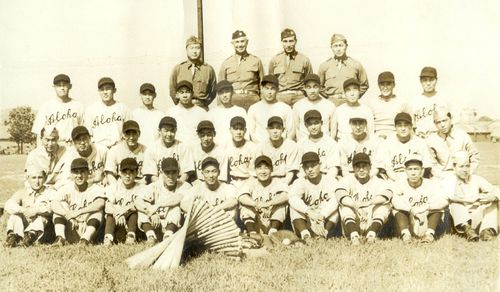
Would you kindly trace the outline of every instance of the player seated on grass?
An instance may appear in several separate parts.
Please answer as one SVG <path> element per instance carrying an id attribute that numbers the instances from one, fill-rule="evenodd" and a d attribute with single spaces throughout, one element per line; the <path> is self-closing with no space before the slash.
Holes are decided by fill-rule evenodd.
<path id="1" fill-rule="evenodd" d="M 27 169 L 26 174 L 27 184 L 21 189 L 15 192 L 10 199 L 5 202 L 5 212 L 10 215 L 7 221 L 7 238 L 5 244 L 8 247 L 14 247 L 20 243 L 26 247 L 31 245 L 42 237 L 45 231 L 46 225 L 52 214 L 50 206 L 50 197 L 54 192 L 44 186 L 46 175 L 44 171 L 31 166 Z"/>
<path id="2" fill-rule="evenodd" d="M 327 238 L 329 231 L 333 230 L 338 221 L 339 216 L 338 209 L 338 204 L 333 192 L 335 191 L 336 180 L 321 173 L 321 165 L 320 158 L 316 152 L 306 152 L 302 157 L 301 161 L 305 176 L 296 180 L 292 185 L 289 196 L 290 212 L 290 217 L 295 231 L 304 240 L 311 238 L 311 235 Z"/>
<path id="3" fill-rule="evenodd" d="M 160 139 L 155 142 L 153 146 L 147 148 L 144 156 L 143 173 L 147 184 L 158 180 L 158 177 L 161 170 L 161 164 L 164 159 L 169 158 L 173 158 L 178 161 L 181 169 L 180 180 L 187 181 L 194 172 L 194 168 L 191 151 L 187 144 L 176 139 L 177 123 L 175 119 L 166 115 L 161 120 L 158 126 L 160 135 Z"/>
<path id="4" fill-rule="evenodd" d="M 105 232 L 103 245 L 110 246 L 116 241 L 122 241 L 126 232 L 125 244 L 132 244 L 136 242 L 137 221 L 138 217 L 134 202 L 136 197 L 144 194 L 146 187 L 136 182 L 135 179 L 137 177 L 139 166 L 137 162 L 134 158 L 124 158 L 119 165 L 120 173 L 120 179 L 114 184 L 109 185 L 106 189 L 106 193 L 107 199 L 105 207 L 106 220 L 104 234 Z"/>
<path id="5" fill-rule="evenodd" d="M 421 243 L 429 243 L 435 240 L 435 231 L 444 213 L 444 209 L 448 206 L 448 201 L 441 186 L 437 181 L 423 178 L 423 157 L 418 153 L 412 153 L 405 162 L 405 170 L 407 179 L 403 178 L 396 182 L 393 191 L 394 195 L 392 201 L 393 209 L 393 213 L 401 234 L 400 235 L 404 243 L 410 243 L 413 235 L 421 239 Z"/>
<path id="6" fill-rule="evenodd" d="M 498 231 L 497 227 L 498 217 L 498 201 L 500 197 L 500 190 L 492 185 L 482 177 L 477 175 L 472 174 L 472 163 L 468 153 L 463 151 L 455 153 L 453 160 L 454 175 L 444 179 L 443 184 L 448 194 L 450 203 L 450 213 L 453 219 L 455 230 L 459 233 L 464 235 L 470 241 L 476 241 L 480 238 L 485 241 L 493 240 L 497 235 Z"/>
<path id="7" fill-rule="evenodd" d="M 104 192 L 104 188 L 97 184 L 91 184 L 88 182 L 89 174 L 89 166 L 87 161 L 82 158 L 76 158 L 71 163 L 72 182 L 65 185 L 57 191 L 51 203 L 51 207 L 54 214 L 53 218 L 56 238 L 55 244 L 60 246 L 66 243 L 73 243 L 78 242 L 87 246 L 92 239 L 100 225 L 102 220 L 106 197 Z"/>
<path id="8" fill-rule="evenodd" d="M 285 138 L 282 136 L 284 129 L 282 117 L 274 116 L 269 118 L 267 124 L 268 140 L 263 142 L 260 146 L 260 154 L 268 156 L 272 160 L 273 168 L 272 177 L 280 180 L 287 185 L 291 184 L 294 177 L 298 171 L 298 148 L 296 143 L 289 139 Z"/>
<path id="9" fill-rule="evenodd" d="M 173 158 L 165 158 L 161 163 L 161 171 L 159 180 L 149 185 L 147 191 L 135 197 L 135 204 L 138 211 L 138 220 L 139 228 L 146 233 L 148 243 L 152 244 L 157 242 L 158 235 L 165 239 L 172 235 L 177 230 L 180 225 L 181 214 L 179 206 L 182 199 L 187 196 L 191 188 L 189 184 L 178 179 L 180 171 L 179 164 L 177 160 Z"/>
<path id="10" fill-rule="evenodd" d="M 305 113 L 303 118 L 306 129 L 309 135 L 298 141 L 297 145 L 300 152 L 304 153 L 313 152 L 317 153 L 320 159 L 321 165 L 321 172 L 334 179 L 338 175 L 340 166 L 340 151 L 339 146 L 335 140 L 329 135 L 324 135 L 323 128 L 322 116 L 320 112 L 316 110 L 310 110 Z M 299 174 L 300 178 L 304 176 L 302 170 Z"/>
<path id="11" fill-rule="evenodd" d="M 146 147 L 138 142 L 141 132 L 138 123 L 133 120 L 128 120 L 123 124 L 122 135 L 122 141 L 109 149 L 106 158 L 104 169 L 106 175 L 107 183 L 110 184 L 116 183 L 119 173 L 119 165 L 122 160 L 126 158 L 134 158 L 137 162 L 139 167 L 136 180 L 143 180 L 142 169 Z"/>
<path id="12" fill-rule="evenodd" d="M 366 243 L 375 243 L 378 233 L 386 222 L 391 211 L 390 201 L 392 196 L 392 193 L 387 182 L 377 177 L 370 176 L 371 166 L 371 162 L 369 156 L 365 153 L 356 153 L 353 158 L 353 163 L 354 174 L 350 174 L 341 179 L 335 192 L 339 206 L 339 212 L 342 219 L 344 233 L 351 241 L 352 246 L 361 244 L 360 236 L 365 235 Z"/>
<path id="13" fill-rule="evenodd" d="M 216 136 L 216 132 L 212 121 L 204 120 L 197 124 L 197 133 L 200 141 L 192 146 L 191 151 L 193 158 L 194 163 L 194 167 L 196 171 L 196 175 L 197 179 L 202 181 L 204 179 L 203 177 L 201 165 L 202 161 L 207 157 L 214 157 L 221 165 L 220 169 L 222 170 L 219 177 L 220 181 L 227 181 L 227 155 L 224 148 L 214 142 L 214 137 Z"/>
<path id="14" fill-rule="evenodd" d="M 271 159 L 263 155 L 255 158 L 255 168 L 256 178 L 251 177 L 239 191 L 238 200 L 240 204 L 240 217 L 245 227 L 246 232 L 251 236 L 256 235 L 258 238 L 261 233 L 270 235 L 281 229 L 286 216 L 286 208 L 288 200 L 288 186 L 281 181 L 273 179 L 271 175 L 273 168 Z"/>

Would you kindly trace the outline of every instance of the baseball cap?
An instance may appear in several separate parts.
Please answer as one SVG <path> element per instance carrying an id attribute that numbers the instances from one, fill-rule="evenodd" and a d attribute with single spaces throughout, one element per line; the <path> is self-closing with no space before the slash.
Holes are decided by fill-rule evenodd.
<path id="1" fill-rule="evenodd" d="M 363 122 L 367 123 L 367 119 L 364 117 L 360 115 L 355 115 L 349 119 L 349 123 L 352 123 L 356 121 L 365 121 Z"/>
<path id="2" fill-rule="evenodd" d="M 418 162 L 421 166 L 423 163 L 422 164 L 423 159 L 421 154 L 416 152 L 412 152 L 414 153 L 410 153 L 408 157 L 406 159 L 404 163 L 405 167 L 411 162 Z"/>
<path id="3" fill-rule="evenodd" d="M 140 132 L 140 128 L 137 122 L 133 120 L 128 120 L 124 122 L 122 128 L 122 132 L 125 133 L 130 130 L 134 130 L 138 132 Z"/>
<path id="4" fill-rule="evenodd" d="M 295 34 L 294 30 L 287 28 L 285 28 L 281 33 L 281 40 L 283 40 L 285 38 L 291 37 L 295 37 L 296 39 L 296 32 Z"/>
<path id="5" fill-rule="evenodd" d="M 101 87 L 108 84 L 113 86 L 114 87 L 115 87 L 115 83 L 114 82 L 111 78 L 107 77 L 105 77 L 101 78 L 98 82 L 98 88 L 102 88 Z"/>
<path id="6" fill-rule="evenodd" d="M 201 44 L 201 43 L 200 39 L 195 36 L 190 36 L 186 41 L 186 47 L 190 46 L 188 45 L 197 44 Z"/>
<path id="7" fill-rule="evenodd" d="M 244 32 L 240 30 L 236 30 L 232 35 L 232 38 L 233 40 L 241 37 L 246 37 L 246 34 Z"/>
<path id="8" fill-rule="evenodd" d="M 234 89 L 232 83 L 226 80 L 221 80 L 223 81 L 218 82 L 216 86 L 216 91 L 219 92 L 223 90 L 224 89 L 229 89 L 233 90 Z"/>
<path id="9" fill-rule="evenodd" d="M 245 127 L 246 127 L 246 122 L 244 118 L 240 116 L 234 116 L 230 121 L 230 127 L 233 127 L 237 125 L 241 125 Z"/>
<path id="10" fill-rule="evenodd" d="M 352 163 L 353 166 L 359 163 L 363 163 L 362 162 L 366 163 L 371 164 L 370 158 L 369 157 L 366 153 L 360 152 L 361 153 L 356 153 L 353 158 Z"/>
<path id="11" fill-rule="evenodd" d="M 405 121 L 411 124 L 412 124 L 412 120 L 411 115 L 405 112 L 400 112 L 395 116 L 394 121 L 396 124 L 399 121 Z"/>
<path id="12" fill-rule="evenodd" d="M 322 116 L 320 112 L 316 110 L 315 109 L 307 111 L 304 115 L 304 121 L 306 122 L 310 119 L 314 118 L 322 120 Z"/>
<path id="13" fill-rule="evenodd" d="M 71 171 L 78 169 L 89 169 L 88 163 L 85 159 L 81 158 L 77 158 L 73 160 L 70 167 L 71 169 Z"/>
<path id="14" fill-rule="evenodd" d="M 420 78 L 427 77 L 432 77 L 437 78 L 437 72 L 435 68 L 433 67 L 423 67 L 421 71 Z"/>
<path id="15" fill-rule="evenodd" d="M 204 169 L 208 166 L 212 165 L 216 167 L 217 168 L 219 168 L 219 162 L 214 158 L 209 156 L 204 159 L 201 164 L 201 168 Z"/>
<path id="16" fill-rule="evenodd" d="M 277 87 L 279 86 L 279 82 L 277 78 L 273 75 L 265 75 L 262 80 L 261 83 L 262 87 L 263 86 L 268 83 L 270 83 Z"/>
<path id="17" fill-rule="evenodd" d="M 181 87 L 186 87 L 191 91 L 193 91 L 193 88 L 192 83 L 186 80 L 181 80 L 183 81 L 178 82 L 176 86 L 176 88 L 177 92 Z"/>
<path id="18" fill-rule="evenodd" d="M 281 125 L 282 127 L 283 125 L 283 121 L 281 117 L 275 116 L 273 116 L 268 119 L 267 126 L 270 127 L 273 123 L 277 123 Z"/>
<path id="19" fill-rule="evenodd" d="M 160 120 L 158 128 L 160 129 L 165 126 L 169 125 L 170 126 L 174 126 L 172 127 L 177 128 L 177 123 L 175 119 L 169 116 L 165 116 Z"/>
<path id="20" fill-rule="evenodd" d="M 385 71 L 385 72 L 380 73 L 378 77 L 378 83 L 387 82 L 395 82 L 395 79 L 393 73 L 389 71 Z"/>
<path id="21" fill-rule="evenodd" d="M 175 170 L 179 170 L 179 165 L 177 160 L 171 157 L 170 157 L 163 159 L 161 162 L 161 170 L 164 172 Z"/>
<path id="22" fill-rule="evenodd" d="M 136 159 L 128 157 L 130 158 L 128 158 L 123 159 L 120 163 L 120 170 L 123 171 L 128 169 L 129 170 L 138 170 L 139 166 L 136 160 Z"/>
<path id="23" fill-rule="evenodd" d="M 264 163 L 272 168 L 273 166 L 271 159 L 267 156 L 265 155 L 261 155 L 257 157 L 254 162 L 254 166 L 256 167 L 262 163 Z"/>
<path id="24" fill-rule="evenodd" d="M 142 93 L 147 90 L 151 91 L 152 93 L 156 94 L 155 86 L 150 83 L 145 83 L 140 86 L 140 93 Z"/>
<path id="25" fill-rule="evenodd" d="M 215 131 L 215 130 L 214 126 L 212 122 L 208 120 L 203 120 L 199 122 L 197 126 L 197 131 L 198 133 L 205 129 Z"/>
<path id="26" fill-rule="evenodd" d="M 304 164 L 308 162 L 319 162 L 320 160 L 318 154 L 314 152 L 310 151 L 303 154 L 301 159 L 301 163 Z"/>
<path id="27" fill-rule="evenodd" d="M 85 126 L 78 126 L 74 128 L 73 129 L 71 133 L 72 140 L 74 140 L 78 138 L 80 136 L 85 134 L 90 136 L 90 134 L 88 130 Z"/>
<path id="28" fill-rule="evenodd" d="M 338 33 L 334 34 L 333 34 L 331 38 L 331 44 L 332 44 L 339 41 L 345 41 L 343 42 L 347 43 L 347 41 L 344 35 L 340 34 L 336 34 Z"/>
<path id="29" fill-rule="evenodd" d="M 308 82 L 313 81 L 317 83 L 318 84 L 320 84 L 320 77 L 316 74 L 309 74 L 303 79 L 303 83 L 306 84 Z"/>
<path id="30" fill-rule="evenodd" d="M 345 81 L 344 80 L 343 87 L 344 91 L 348 86 L 352 85 L 356 85 L 359 89 L 360 88 L 360 84 L 358 80 L 355 78 L 350 78 Z"/>
<path id="31" fill-rule="evenodd" d="M 72 83 L 71 82 L 69 76 L 68 76 L 64 74 L 59 74 L 54 77 L 53 82 L 54 85 L 60 82 Z"/>

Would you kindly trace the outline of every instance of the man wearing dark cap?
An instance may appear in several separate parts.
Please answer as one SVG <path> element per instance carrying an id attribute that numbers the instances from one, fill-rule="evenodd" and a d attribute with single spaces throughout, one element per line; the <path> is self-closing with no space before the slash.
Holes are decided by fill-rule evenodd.
<path id="1" fill-rule="evenodd" d="M 144 159 L 144 154 L 146 150 L 146 147 L 138 142 L 139 138 L 141 135 L 141 130 L 138 123 L 133 120 L 128 120 L 123 124 L 122 135 L 122 141 L 108 150 L 108 151 L 104 168 L 108 184 L 114 184 L 118 178 L 119 172 L 119 166 L 121 161 L 126 158 L 133 158 L 138 164 L 137 175 L 136 180 L 140 181 L 143 180 L 142 167 Z"/>
<path id="2" fill-rule="evenodd" d="M 246 119 L 247 113 L 242 107 L 234 105 L 233 106 L 232 99 L 234 92 L 232 84 L 228 80 L 223 80 L 217 83 L 217 100 L 219 105 L 214 101 L 208 113 L 208 119 L 212 121 L 217 132 L 216 142 L 222 145 L 226 145 L 230 143 L 231 139 L 231 135 L 228 126 L 232 118 L 238 116 L 242 117 Z M 248 133 L 245 137 L 248 138 Z"/>
<path id="3" fill-rule="evenodd" d="M 179 102 L 176 95 L 177 89 L 177 83 L 183 80 L 189 81 L 193 86 L 193 104 L 207 108 L 216 96 L 215 88 L 216 84 L 216 75 L 212 66 L 206 63 L 201 59 L 202 45 L 200 40 L 194 36 L 190 36 L 186 42 L 186 46 L 187 60 L 175 66 L 171 74 L 170 81 L 170 95 L 175 105 Z"/>
<path id="4" fill-rule="evenodd" d="M 59 245 L 63 245 L 67 242 L 72 243 L 79 241 L 79 243 L 87 246 L 92 239 L 100 225 L 102 220 L 106 197 L 103 187 L 98 184 L 92 184 L 88 182 L 89 172 L 89 166 L 86 160 L 82 158 L 76 158 L 70 163 L 70 167 L 72 176 L 72 181 L 58 190 L 51 203 L 51 207 L 54 214 L 53 219 L 56 238 L 55 244 Z"/>
<path id="5" fill-rule="evenodd" d="M 165 113 L 154 106 L 154 102 L 157 95 L 156 90 L 153 84 L 149 83 L 143 83 L 140 88 L 140 95 L 143 106 L 137 108 L 132 111 L 132 120 L 136 121 L 139 125 L 141 130 L 141 134 L 139 137 L 139 142 L 147 147 L 153 145 L 156 140 L 158 140 L 159 136 L 156 126 L 165 115 Z"/>
<path id="6" fill-rule="evenodd" d="M 221 169 L 219 177 L 220 180 L 226 182 L 228 181 L 227 167 L 228 159 L 227 154 L 223 146 L 215 143 L 214 140 L 216 133 L 214 126 L 212 122 L 207 120 L 203 120 L 198 124 L 197 128 L 197 132 L 199 139 L 199 144 L 193 144 L 191 150 L 193 159 L 194 167 L 196 171 L 196 175 L 198 180 L 203 180 L 204 178 L 201 165 L 203 160 L 208 157 L 214 157 L 221 165 L 220 169 Z"/>
<path id="7" fill-rule="evenodd" d="M 386 71 L 379 74 L 378 79 L 378 86 L 380 91 L 380 95 L 376 97 L 374 96 L 361 100 L 372 110 L 374 117 L 374 130 L 376 135 L 384 139 L 391 134 L 395 132 L 394 122 L 394 118 L 396 114 L 403 111 L 405 107 L 404 102 L 394 94 L 395 80 L 393 73 L 388 71 Z"/>
<path id="8" fill-rule="evenodd" d="M 404 163 L 410 153 L 420 153 L 422 157 L 424 171 L 424 177 L 430 178 L 431 174 L 432 163 L 430 151 L 425 141 L 414 133 L 413 128 L 412 119 L 409 113 L 402 112 L 397 114 L 394 120 L 395 123 L 396 133 L 390 136 L 383 142 L 382 147 L 384 150 L 383 157 L 385 157 L 385 169 L 389 178 L 395 181 L 399 179 L 404 179 L 406 176 Z"/>
<path id="9" fill-rule="evenodd" d="M 280 181 L 287 185 L 291 184 L 299 169 L 298 164 L 298 153 L 299 151 L 296 143 L 289 139 L 283 138 L 283 133 L 284 129 L 283 124 L 283 120 L 277 116 L 273 116 L 268 119 L 267 125 L 268 137 L 267 141 L 262 142 L 258 147 L 260 148 L 260 154 L 268 156 L 272 160 L 273 168 L 272 177 L 276 180 Z"/>
<path id="10" fill-rule="evenodd" d="M 84 117 L 84 124 L 90 132 L 93 142 L 107 147 L 108 148 L 118 143 L 121 139 L 121 135 L 123 123 L 132 117 L 128 108 L 125 104 L 115 100 L 116 89 L 114 81 L 108 77 L 103 77 L 98 82 L 98 90 L 101 100 L 94 103 L 87 107 Z"/>
<path id="11" fill-rule="evenodd" d="M 159 179 L 155 182 L 148 186 L 150 190 L 141 196 L 136 196 L 135 204 L 138 211 L 138 223 L 141 230 L 146 233 L 148 243 L 156 243 L 158 234 L 164 239 L 172 235 L 180 227 L 181 211 L 179 206 L 182 199 L 189 196 L 191 187 L 188 183 L 179 180 L 180 170 L 178 161 L 173 158 L 167 158 L 161 161 L 161 173 Z"/>
<path id="12" fill-rule="evenodd" d="M 283 137 L 287 137 L 291 139 L 295 138 L 295 128 L 293 122 L 293 114 L 291 108 L 286 104 L 276 99 L 279 84 L 277 78 L 272 75 L 266 75 L 261 82 L 261 94 L 262 100 L 251 106 L 248 112 L 248 127 L 251 140 L 257 144 L 261 143 L 269 139 L 266 130 L 267 123 L 270 117 L 277 116 L 283 120 L 284 124 L 284 128 Z"/>
<path id="13" fill-rule="evenodd" d="M 194 105 L 192 98 L 193 90 L 193 85 L 188 81 L 183 80 L 177 83 L 177 88 L 176 95 L 179 101 L 179 103 L 167 110 L 166 115 L 174 118 L 178 124 L 177 139 L 183 142 L 190 144 L 197 143 L 198 139 L 196 133 L 198 123 L 206 118 L 207 113 L 204 108 Z"/>
<path id="14" fill-rule="evenodd" d="M 369 87 L 367 75 L 362 65 L 357 61 L 346 55 L 347 46 L 348 46 L 346 38 L 341 34 L 333 34 L 331 38 L 331 48 L 334 56 L 320 65 L 318 73 L 320 77 L 322 89 L 322 95 L 332 101 L 337 106 L 344 102 L 344 89 L 343 84 L 347 79 L 354 78 L 360 83 L 360 97 L 367 91 Z"/>
<path id="15" fill-rule="evenodd" d="M 375 242 L 379 232 L 387 221 L 391 211 L 390 201 L 393 194 L 389 183 L 377 177 L 370 176 L 371 161 L 368 155 L 364 153 L 358 153 L 354 155 L 352 164 L 355 173 L 347 175 L 339 181 L 338 185 L 335 189 L 335 193 L 339 206 L 339 212 L 343 225 L 344 235 L 350 240 L 352 245 L 360 245 L 360 236 L 365 236 L 366 242 L 371 243 Z"/>
<path id="16" fill-rule="evenodd" d="M 246 232 L 252 237 L 259 239 L 261 233 L 271 235 L 281 229 L 286 217 L 288 197 L 288 185 L 273 179 L 271 175 L 273 168 L 271 159 L 265 155 L 261 155 L 255 159 L 254 167 L 255 167 L 256 178 L 250 178 L 238 191 L 238 200 L 240 203 L 240 217 L 245 227 Z"/>
<path id="17" fill-rule="evenodd" d="M 283 51 L 272 58 L 269 65 L 269 74 L 277 77 L 279 81 L 279 91 L 277 95 L 277 99 L 291 106 L 304 97 L 303 88 L 303 78 L 308 75 L 313 73 L 313 71 L 309 58 L 302 54 L 296 51 L 297 37 L 294 30 L 287 28 L 281 32 L 281 42 L 283 47 Z"/>
<path id="18" fill-rule="evenodd" d="M 194 174 L 194 168 L 191 150 L 189 145 L 176 139 L 177 123 L 175 119 L 169 116 L 165 116 L 160 122 L 158 126 L 160 137 L 152 146 L 147 148 L 144 155 L 143 174 L 145 176 L 146 184 L 157 180 L 161 172 L 161 164 L 164 159 L 169 158 L 174 158 L 179 162 L 180 170 L 180 180 L 184 181 L 188 180 L 189 176 Z"/>
<path id="19" fill-rule="evenodd" d="M 33 124 L 32 131 L 37 137 L 38 145 L 40 141 L 40 132 L 44 127 L 51 128 L 56 127 L 59 133 L 59 141 L 64 142 L 71 143 L 71 130 L 75 127 L 83 124 L 83 120 L 84 108 L 82 103 L 73 99 L 69 95 L 69 91 L 71 90 L 72 86 L 70 78 L 64 74 L 59 74 L 53 78 L 53 86 L 57 97 L 49 99 L 47 102 L 43 103 L 37 113 Z"/>
<path id="20" fill-rule="evenodd" d="M 335 139 L 337 132 L 337 117 L 335 104 L 321 97 L 319 93 L 320 87 L 320 80 L 318 75 L 314 74 L 306 75 L 303 81 L 304 85 L 304 91 L 307 98 L 299 100 L 293 107 L 294 124 L 296 128 L 296 138 L 297 142 L 308 137 L 309 134 L 307 130 L 304 118 L 305 113 L 311 110 L 316 110 L 320 112 L 322 117 L 322 132 L 327 135 Z"/>
<path id="21" fill-rule="evenodd" d="M 251 105 L 259 101 L 259 83 L 263 77 L 264 71 L 261 60 L 257 57 L 247 52 L 248 40 L 246 35 L 242 30 L 237 30 L 232 35 L 232 43 L 235 51 L 234 55 L 226 59 L 221 65 L 218 78 L 220 82 L 222 80 L 227 80 L 233 85 L 234 91 L 232 103 L 248 110 Z"/>
<path id="22" fill-rule="evenodd" d="M 369 135 L 374 135 L 374 119 L 372 110 L 366 105 L 359 102 L 360 94 L 360 84 L 358 80 L 354 78 L 349 78 L 344 83 L 344 91 L 345 103 L 344 103 L 337 107 L 338 127 L 338 132 L 337 137 L 339 141 L 344 137 L 350 135 L 351 129 L 349 121 L 352 116 L 359 115 L 363 116 L 367 121 L 367 130 Z"/>
<path id="23" fill-rule="evenodd" d="M 289 195 L 290 213 L 290 218 L 296 233 L 303 239 L 311 238 L 312 234 L 326 238 L 328 235 L 329 231 L 333 230 L 339 219 L 338 204 L 334 192 L 337 182 L 334 178 L 325 176 L 321 171 L 321 164 L 319 155 L 314 152 L 307 152 L 302 155 L 301 162 L 305 176 L 296 180 L 292 185 Z"/>

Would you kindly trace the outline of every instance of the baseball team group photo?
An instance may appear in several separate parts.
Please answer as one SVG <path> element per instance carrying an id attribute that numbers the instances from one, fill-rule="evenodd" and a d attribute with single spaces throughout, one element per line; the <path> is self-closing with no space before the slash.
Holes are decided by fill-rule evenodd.
<path id="1" fill-rule="evenodd" d="M 184 56 L 169 59 L 166 77 L 147 73 L 130 83 L 120 68 L 134 68 L 134 62 L 105 71 L 108 65 L 96 65 L 97 70 L 75 66 L 51 66 L 43 71 L 43 93 L 50 89 L 52 96 L 34 96 L 36 106 L 21 97 L 12 107 L 2 107 L 3 133 L 0 178 L 0 288 L 5 291 L 32 290 L 119 290 L 204 291 L 208 290 L 393 291 L 475 290 L 496 291 L 498 287 L 500 180 L 498 176 L 500 153 L 497 142 L 499 112 L 482 95 L 459 101 L 447 88 L 462 77 L 431 56 L 411 63 L 413 70 L 399 69 L 405 66 L 358 49 L 361 30 L 337 25 L 323 28 L 322 51 L 301 42 L 314 28 L 303 29 L 306 21 L 282 14 L 280 20 L 265 20 L 274 29 L 255 28 L 236 18 L 228 34 L 215 36 L 226 40 L 215 44 L 210 27 L 220 8 L 231 4 L 236 17 L 268 9 L 264 16 L 288 6 L 307 10 L 305 5 L 286 0 L 277 6 L 228 0 L 218 4 L 193 1 L 156 5 L 184 15 L 184 33 L 169 32 L 178 42 L 167 43 Z M 274 42 L 278 50 L 252 43 L 256 31 Z M 143 57 L 136 76 L 145 71 L 149 57 Z M 93 92 L 93 96 L 82 100 L 73 92 Z M 198 12 L 197 31 L 189 22 Z M 483 85 L 457 84 L 453 86 L 478 88 Z M 231 52 L 220 58 L 219 46 Z M 13 60 L 6 70 L 18 70 Z M 18 66 L 34 67 L 37 61 Z M 22 6 L 4 5 L 14 10 Z M 9 77 L 14 82 L 23 76 Z M 321 2 L 324 8 L 334 6 Z"/>

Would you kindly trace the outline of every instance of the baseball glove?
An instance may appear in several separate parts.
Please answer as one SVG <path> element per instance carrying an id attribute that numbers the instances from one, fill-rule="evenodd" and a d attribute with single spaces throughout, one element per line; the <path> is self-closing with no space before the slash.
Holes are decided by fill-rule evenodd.
<path id="1" fill-rule="evenodd" d="M 311 229 L 315 234 L 324 238 L 326 238 L 328 234 L 328 231 L 325 229 L 323 221 L 320 221 L 310 220 L 310 227 Z"/>

